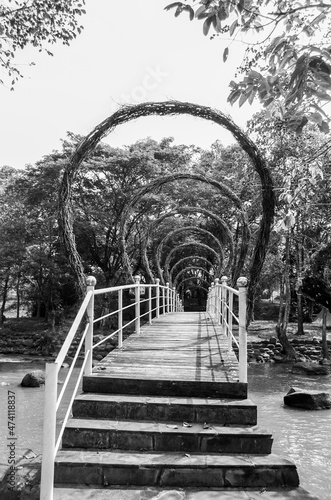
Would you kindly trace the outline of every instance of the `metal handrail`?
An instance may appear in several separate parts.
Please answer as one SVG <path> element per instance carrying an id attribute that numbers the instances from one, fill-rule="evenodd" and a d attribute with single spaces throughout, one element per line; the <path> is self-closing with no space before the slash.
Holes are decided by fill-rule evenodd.
<path id="1" fill-rule="evenodd" d="M 227 277 L 223 276 L 220 281 L 217 277 L 209 289 L 207 304 L 207 310 L 211 316 L 215 319 L 216 324 L 220 326 L 223 334 L 228 337 L 228 350 L 231 351 L 234 343 L 239 350 L 239 381 L 247 384 L 247 342 L 246 319 L 246 307 L 247 279 L 243 277 L 239 278 L 237 282 L 238 290 L 229 286 Z M 237 317 L 233 310 L 233 296 L 238 297 L 238 306 L 239 312 Z M 235 338 L 233 327 L 233 319 L 238 326 L 239 334 L 239 339 Z"/>
<path id="2" fill-rule="evenodd" d="M 43 443 L 40 494 L 40 500 L 53 500 L 54 480 L 54 463 L 57 452 L 60 446 L 63 433 L 71 412 L 72 405 L 77 393 L 83 375 L 92 375 L 92 359 L 93 349 L 105 342 L 113 336 L 118 335 L 118 347 L 122 347 L 123 337 L 123 330 L 134 323 L 136 333 L 140 332 L 141 318 L 148 316 L 148 322 L 152 324 L 153 314 L 156 319 L 162 314 L 183 311 L 182 302 L 174 289 L 169 288 L 169 283 L 163 286 L 158 278 L 155 284 L 145 284 L 141 285 L 139 276 L 135 276 L 133 284 L 95 290 L 96 281 L 94 277 L 87 278 L 87 292 L 78 312 L 59 353 L 53 363 L 46 363 L 44 412 Z M 69 382 L 72 378 L 73 369 L 84 347 L 83 362 L 78 374 L 60 430 L 56 433 L 56 416 Z M 118 308 L 94 320 L 94 297 L 117 293 Z M 106 318 L 117 315 L 118 329 L 93 345 L 93 330 L 94 324 Z M 82 331 L 76 351 L 61 390 L 58 396 L 58 377 L 60 369 L 74 340 L 79 336 Z M 134 302 L 123 308 L 123 290 L 134 289 Z M 130 308 L 135 310 L 134 319 L 123 324 L 123 311 Z M 141 299 L 140 293 L 142 287 L 149 290 L 148 298 Z M 147 304 L 147 312 L 141 313 L 141 304 Z M 155 307 L 151 307 L 153 298 L 155 302 Z"/>

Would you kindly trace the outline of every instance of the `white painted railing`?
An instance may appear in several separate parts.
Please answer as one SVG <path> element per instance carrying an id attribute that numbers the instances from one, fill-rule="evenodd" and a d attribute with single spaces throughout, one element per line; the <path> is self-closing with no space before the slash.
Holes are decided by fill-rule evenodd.
<path id="1" fill-rule="evenodd" d="M 139 333 L 140 329 L 141 319 L 145 319 L 151 324 L 154 317 L 158 318 L 161 314 L 183 311 L 183 304 L 174 288 L 169 288 L 169 283 L 162 287 L 157 279 L 155 284 L 140 284 L 140 276 L 134 276 L 134 284 L 132 284 L 104 289 L 95 289 L 96 281 L 94 277 L 87 278 L 87 290 L 86 295 L 59 353 L 55 361 L 46 365 L 43 442 L 40 495 L 40 500 L 53 500 L 54 470 L 54 463 L 57 452 L 61 444 L 62 436 L 67 422 L 71 414 L 71 409 L 83 375 L 91 375 L 92 369 L 93 349 L 105 342 L 111 338 L 117 336 L 118 347 L 122 346 L 124 329 L 134 324 L 135 333 Z M 56 432 L 56 424 L 57 412 L 71 377 L 78 358 L 82 360 L 82 364 L 75 382 L 60 430 Z M 113 316 L 117 318 L 117 330 L 93 345 L 94 324 Z M 95 297 L 100 296 L 117 296 L 117 309 L 95 319 L 94 308 Z M 58 395 L 58 377 L 60 368 L 64 362 L 73 341 L 78 338 L 79 342 L 65 380 Z M 123 291 L 128 291 L 134 294 L 134 302 L 123 307 Z M 123 313 L 130 308 L 135 310 L 133 319 L 124 323 Z M 142 313 L 141 305 L 145 303 L 145 312 Z"/>
<path id="2" fill-rule="evenodd" d="M 239 381 L 247 384 L 247 341 L 246 318 L 246 303 L 247 279 L 243 277 L 239 278 L 237 282 L 238 290 L 227 285 L 228 278 L 223 276 L 220 283 L 218 277 L 212 284 L 209 290 L 207 302 L 207 312 L 215 319 L 217 324 L 221 326 L 222 332 L 228 337 L 228 351 L 232 350 L 234 345 L 238 348 L 239 356 Z M 238 311 L 237 316 L 234 312 L 234 297 L 238 297 L 237 307 Z M 234 326 L 238 326 L 238 339 L 234 334 Z"/>

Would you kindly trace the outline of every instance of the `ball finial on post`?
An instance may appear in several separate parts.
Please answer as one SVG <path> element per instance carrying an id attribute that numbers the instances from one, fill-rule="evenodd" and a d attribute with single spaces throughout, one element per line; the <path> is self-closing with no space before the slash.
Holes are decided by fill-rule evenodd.
<path id="1" fill-rule="evenodd" d="M 86 279 L 86 286 L 90 286 L 95 287 L 95 286 L 97 282 L 96 278 L 93 276 L 88 276 Z"/>
<path id="2" fill-rule="evenodd" d="M 237 286 L 240 287 L 247 287 L 248 283 L 248 279 L 245 277 L 239 277 L 237 281 Z"/>

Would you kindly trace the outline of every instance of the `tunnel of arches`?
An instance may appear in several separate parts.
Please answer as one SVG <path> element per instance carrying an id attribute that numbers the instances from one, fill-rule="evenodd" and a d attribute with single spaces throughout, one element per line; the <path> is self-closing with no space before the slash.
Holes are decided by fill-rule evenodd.
<path id="1" fill-rule="evenodd" d="M 252 167 L 257 173 L 261 181 L 262 210 L 259 227 L 255 239 L 255 244 L 247 264 L 249 282 L 248 291 L 249 302 L 251 305 L 265 257 L 274 215 L 275 203 L 275 198 L 272 179 L 268 168 L 264 159 L 253 142 L 248 137 L 229 117 L 217 110 L 208 107 L 186 102 L 168 101 L 165 102 L 143 103 L 131 106 L 124 106 L 103 121 L 81 141 L 69 160 L 64 172 L 59 192 L 59 224 L 65 249 L 71 266 L 77 278 L 78 285 L 81 290 L 85 290 L 85 277 L 81 259 L 76 247 L 73 227 L 72 204 L 72 185 L 82 162 L 104 136 L 112 132 L 117 126 L 138 118 L 153 115 L 163 116 L 178 115 L 188 115 L 210 121 L 229 130 L 240 146 L 248 155 L 252 163 Z M 247 248 L 242 244 L 241 254 L 238 260 L 247 261 Z M 130 269 L 130 263 L 125 256 L 125 249 L 122 244 L 124 268 Z M 245 232 L 245 226 L 243 222 L 241 231 Z M 232 198 L 233 204 L 237 203 L 236 199 Z M 228 196 L 232 196 L 231 189 Z M 236 206 L 240 212 L 240 205 Z"/>

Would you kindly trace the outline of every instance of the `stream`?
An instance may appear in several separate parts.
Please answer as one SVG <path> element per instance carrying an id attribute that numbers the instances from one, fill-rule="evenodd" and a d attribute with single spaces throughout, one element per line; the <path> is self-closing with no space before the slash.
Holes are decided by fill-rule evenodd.
<path id="1" fill-rule="evenodd" d="M 258 425 L 273 433 L 274 442 L 272 452 L 295 462 L 298 468 L 301 486 L 317 496 L 322 500 L 330 500 L 331 482 L 331 410 L 312 411 L 283 407 L 283 397 L 292 386 L 322 391 L 331 392 L 331 376 L 309 376 L 290 373 L 290 366 L 266 363 L 264 364 L 251 364 L 248 370 L 249 396 L 258 406 Z M 44 388 L 22 388 L 19 384 L 26 373 L 34 369 L 44 369 L 45 364 L 42 360 L 23 361 L 18 358 L 4 358 L 3 362 L 0 358 L 0 464 L 6 463 L 8 451 L 7 446 L 8 429 L 7 422 L 7 392 L 15 393 L 15 419 L 17 442 L 17 453 L 30 449 L 37 454 L 42 452 L 42 421 Z M 64 380 L 67 370 L 63 368 L 60 373 L 60 380 Z M 58 420 L 64 417 L 60 413 Z"/>

